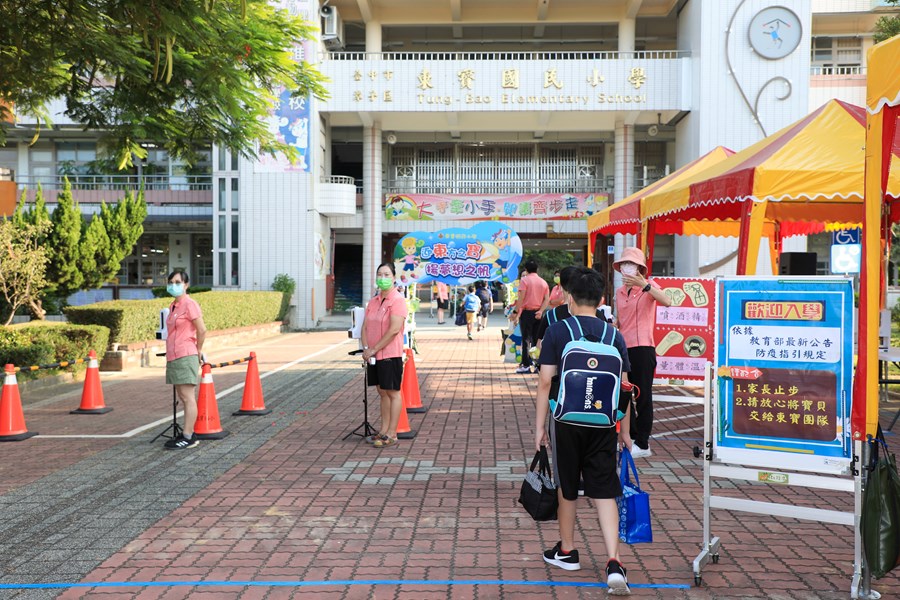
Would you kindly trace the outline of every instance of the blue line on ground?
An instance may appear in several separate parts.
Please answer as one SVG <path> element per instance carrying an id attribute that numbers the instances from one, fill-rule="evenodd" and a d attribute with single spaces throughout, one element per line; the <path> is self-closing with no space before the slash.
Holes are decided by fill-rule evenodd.
<path id="1" fill-rule="evenodd" d="M 605 588 L 607 584 L 598 582 L 554 581 L 458 580 L 345 580 L 321 581 L 204 581 L 150 581 L 144 582 L 122 581 L 63 583 L 10 583 L 0 584 L 0 589 L 54 589 L 87 588 L 142 587 L 204 587 L 217 586 L 240 587 L 317 587 L 386 585 L 449 586 L 472 585 L 535 586 Z M 630 588 L 649 589 L 690 589 L 690 584 L 643 584 L 629 583 Z"/>

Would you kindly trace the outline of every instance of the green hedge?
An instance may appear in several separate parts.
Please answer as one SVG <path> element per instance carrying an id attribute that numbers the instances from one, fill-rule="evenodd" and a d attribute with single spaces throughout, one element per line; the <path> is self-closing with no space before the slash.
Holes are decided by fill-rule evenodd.
<path id="1" fill-rule="evenodd" d="M 82 306 L 65 308 L 64 312 L 71 323 L 101 325 L 110 329 L 110 343 L 127 344 L 155 339 L 159 323 L 160 310 L 170 305 L 171 299 L 155 299 L 151 300 L 124 300 L 104 302 Z M 279 321 L 282 317 L 282 294 L 278 292 L 265 292 L 221 291 L 191 294 L 201 307 L 205 325 L 210 331 Z"/>
<path id="2" fill-rule="evenodd" d="M 151 288 L 151 292 L 155 298 L 166 298 L 170 300 L 172 299 L 168 292 L 166 286 L 157 286 Z M 197 286 L 191 285 L 189 291 L 191 295 L 203 293 L 211 291 L 210 287 Z"/>
<path id="3" fill-rule="evenodd" d="M 87 358 L 90 350 L 94 350 L 100 359 L 108 346 L 109 330 L 105 327 L 93 325 L 75 325 L 58 322 L 37 321 L 0 329 L 0 364 L 12 364 L 21 367 Z M 78 370 L 83 370 L 87 366 L 82 364 L 74 367 Z"/>

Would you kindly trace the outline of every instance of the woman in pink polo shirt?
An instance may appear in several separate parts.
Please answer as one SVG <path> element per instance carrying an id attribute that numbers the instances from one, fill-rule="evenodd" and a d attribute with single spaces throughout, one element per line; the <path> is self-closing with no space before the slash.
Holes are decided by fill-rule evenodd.
<path id="1" fill-rule="evenodd" d="M 169 314 L 166 321 L 167 332 L 166 347 L 166 384 L 174 385 L 176 395 L 184 407 L 184 423 L 181 435 L 166 442 L 165 446 L 169 449 L 185 449 L 197 446 L 200 442 L 193 433 L 198 413 L 198 408 L 195 394 L 200 374 L 199 367 L 206 359 L 201 351 L 205 338 L 206 330 L 200 307 L 187 293 L 189 285 L 189 275 L 183 271 L 177 270 L 168 275 L 167 292 L 175 298 L 169 308 Z"/>
<path id="2" fill-rule="evenodd" d="M 397 429 L 400 413 L 403 409 L 400 391 L 403 372 L 403 329 L 408 310 L 405 297 L 395 288 L 394 281 L 396 275 L 393 263 L 382 263 L 376 271 L 376 283 L 379 293 L 367 302 L 360 340 L 363 345 L 363 359 L 367 365 L 368 386 L 375 385 L 380 396 L 381 416 L 380 432 L 365 439 L 379 449 L 397 444 Z M 374 366 L 369 360 L 375 357 Z"/>
<path id="3" fill-rule="evenodd" d="M 623 284 L 616 292 L 617 327 L 624 336 L 631 365 L 628 381 L 638 386 L 639 394 L 636 402 L 637 416 L 633 410 L 631 416 L 631 436 L 634 441 L 632 452 L 633 458 L 648 457 L 652 454 L 649 445 L 653 419 L 652 386 L 657 361 L 653 335 L 657 303 L 667 307 L 672 303 L 658 284 L 647 279 L 648 271 L 643 252 L 635 247 L 624 248 L 621 256 L 612 267 L 621 273 Z"/>

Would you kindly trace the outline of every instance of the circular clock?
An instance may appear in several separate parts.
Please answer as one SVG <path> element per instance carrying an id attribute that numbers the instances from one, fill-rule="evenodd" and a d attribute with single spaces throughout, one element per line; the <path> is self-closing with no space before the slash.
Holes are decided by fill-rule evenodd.
<path id="1" fill-rule="evenodd" d="M 766 7 L 757 13 L 751 20 L 748 31 L 749 41 L 752 47 L 761 57 L 771 60 L 777 60 L 785 57 L 792 53 L 798 46 L 802 37 L 802 27 L 799 17 L 788 8 L 780 6 Z"/>

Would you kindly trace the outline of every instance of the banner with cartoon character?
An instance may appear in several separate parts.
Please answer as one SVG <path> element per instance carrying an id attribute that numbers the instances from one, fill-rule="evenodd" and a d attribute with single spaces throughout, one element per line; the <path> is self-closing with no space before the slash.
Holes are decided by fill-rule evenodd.
<path id="1" fill-rule="evenodd" d="M 472 194 L 395 194 L 386 196 L 385 210 L 386 220 L 490 220 L 494 219 L 511 220 L 560 220 L 583 219 L 605 208 L 608 204 L 609 195 L 605 193 L 564 194 L 478 195 Z"/>
<path id="2" fill-rule="evenodd" d="M 715 283 L 714 279 L 666 277 L 653 277 L 654 281 L 659 284 L 672 303 L 669 307 L 657 306 L 654 333 L 657 357 L 656 377 L 695 380 L 703 380 L 706 363 L 714 361 L 714 349 Z"/>
<path id="3" fill-rule="evenodd" d="M 522 244 L 518 235 L 507 225 L 495 222 L 477 224 L 469 229 L 456 228 L 430 232 L 412 232 L 400 239 L 394 251 L 394 258 L 398 279 L 401 284 L 422 283 L 438 281 L 451 285 L 464 285 L 479 280 L 508 282 L 517 279 L 519 264 L 522 258 Z"/>

